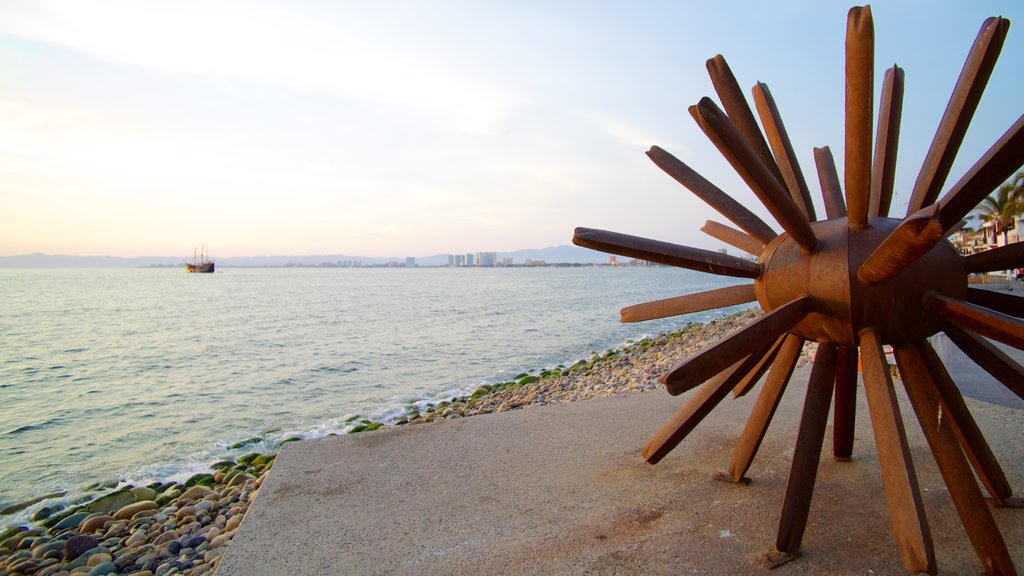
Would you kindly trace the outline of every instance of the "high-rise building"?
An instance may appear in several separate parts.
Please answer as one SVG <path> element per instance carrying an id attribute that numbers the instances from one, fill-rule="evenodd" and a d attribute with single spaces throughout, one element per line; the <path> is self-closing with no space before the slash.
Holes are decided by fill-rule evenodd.
<path id="1" fill-rule="evenodd" d="M 496 252 L 477 252 L 476 257 L 477 267 L 491 267 L 495 266 L 496 260 Z"/>
<path id="2" fill-rule="evenodd" d="M 448 267 L 453 267 L 455 264 L 455 259 L 454 255 L 449 254 L 448 256 L 447 254 L 447 263 Z"/>
<path id="3" fill-rule="evenodd" d="M 406 257 L 405 260 L 405 266 L 408 267 L 415 267 L 417 266 L 415 257 Z"/>
<path id="4" fill-rule="evenodd" d="M 469 267 L 473 267 L 475 262 L 473 253 L 467 253 L 465 256 L 465 266 Z"/>

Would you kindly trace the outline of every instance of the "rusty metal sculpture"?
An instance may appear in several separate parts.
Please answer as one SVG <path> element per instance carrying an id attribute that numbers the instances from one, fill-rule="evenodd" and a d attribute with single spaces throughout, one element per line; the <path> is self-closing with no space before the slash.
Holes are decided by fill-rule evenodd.
<path id="1" fill-rule="evenodd" d="M 874 31 L 870 7 L 855 7 L 849 11 L 846 44 L 845 184 L 842 188 L 828 147 L 813 150 L 828 219 L 819 221 L 780 115 L 767 85 L 755 84 L 753 94 L 764 135 L 725 60 L 718 55 L 706 64 L 725 111 L 706 97 L 688 111 L 784 230 L 781 234 L 674 156 L 655 145 L 646 154 L 664 171 L 740 228 L 709 221 L 703 231 L 758 258 L 755 262 L 710 251 L 595 229 L 576 228 L 573 243 L 597 250 L 720 275 L 754 279 L 753 283 L 631 306 L 622 310 L 623 322 L 634 322 L 757 301 L 767 314 L 674 367 L 660 379 L 673 396 L 697 388 L 679 412 L 652 438 L 642 454 L 653 465 L 671 451 L 728 393 L 745 394 L 767 373 L 764 385 L 738 442 L 725 478 L 743 483 L 806 340 L 819 343 L 809 381 L 775 547 L 769 558 L 773 567 L 798 557 L 808 515 L 830 406 L 834 400 L 834 457 L 848 461 L 853 451 L 858 355 L 893 529 L 904 566 L 911 572 L 936 573 L 933 546 L 883 345 L 891 344 L 909 398 L 971 542 L 988 574 L 1016 574 L 1007 547 L 975 480 L 975 472 L 996 506 L 1021 506 L 950 376 L 926 338 L 943 331 L 973 360 L 1024 399 L 1024 369 L 989 342 L 988 338 L 1024 349 L 1024 298 L 968 288 L 967 274 L 1024 267 L 1024 242 L 962 258 L 945 238 L 993 190 L 1024 163 L 1024 119 L 1023 115 L 943 197 L 938 198 L 1005 38 L 1010 22 L 1001 18 L 988 18 L 975 40 L 915 184 L 905 218 L 889 218 L 903 96 L 903 70 L 895 66 L 884 74 L 876 138 L 872 141 Z"/>

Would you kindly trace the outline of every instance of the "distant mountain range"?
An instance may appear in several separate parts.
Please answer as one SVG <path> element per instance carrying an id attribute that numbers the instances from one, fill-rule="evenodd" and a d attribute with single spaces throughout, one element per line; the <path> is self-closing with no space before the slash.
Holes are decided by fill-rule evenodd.
<path id="1" fill-rule="evenodd" d="M 27 255 L 0 256 L 0 268 L 104 268 L 178 266 L 192 257 L 140 257 L 128 258 L 105 256 L 76 256 L 35 253 Z M 218 268 L 233 267 L 263 267 L 341 265 L 345 263 L 356 263 L 362 266 L 384 265 L 393 262 L 405 263 L 405 257 L 371 257 L 344 255 L 305 255 L 295 256 L 214 257 Z M 524 249 L 511 252 L 497 252 L 498 263 L 504 258 L 512 258 L 514 264 L 521 264 L 527 259 L 544 261 L 548 263 L 606 263 L 609 255 L 587 249 L 569 245 L 536 249 Z M 416 258 L 416 265 L 421 266 L 442 266 L 448 264 L 448 253 Z"/>

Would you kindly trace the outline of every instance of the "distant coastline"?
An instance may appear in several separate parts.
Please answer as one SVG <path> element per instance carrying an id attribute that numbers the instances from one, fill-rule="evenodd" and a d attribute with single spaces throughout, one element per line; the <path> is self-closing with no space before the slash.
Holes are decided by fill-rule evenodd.
<path id="1" fill-rule="evenodd" d="M 133 257 L 60 255 L 54 254 L 35 253 L 23 255 L 0 256 L 0 268 L 116 268 L 181 267 L 187 256 L 155 256 Z M 229 257 L 215 254 L 218 267 L 244 267 L 249 268 L 272 267 L 344 267 L 339 263 L 348 263 L 348 267 L 386 267 L 390 265 L 404 264 L 410 257 L 368 257 L 339 254 L 321 255 L 280 255 Z M 538 261 L 547 264 L 572 265 L 599 264 L 609 262 L 609 255 L 587 249 L 569 245 L 562 245 L 538 249 L 527 249 L 496 253 L 498 260 L 509 259 L 517 266 L 529 261 Z M 447 267 L 449 262 L 448 253 L 411 257 L 416 267 Z"/>

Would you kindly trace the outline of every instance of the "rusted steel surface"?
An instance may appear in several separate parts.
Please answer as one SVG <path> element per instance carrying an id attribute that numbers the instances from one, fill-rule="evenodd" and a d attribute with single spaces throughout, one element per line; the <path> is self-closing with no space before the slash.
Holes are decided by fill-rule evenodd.
<path id="1" fill-rule="evenodd" d="M 928 310 L 934 313 L 947 322 L 1004 343 L 1019 349 L 1024 349 L 1024 320 L 1020 319 L 969 303 L 945 297 L 932 292 L 925 295 L 925 305 Z"/>
<path id="2" fill-rule="evenodd" d="M 776 104 L 767 85 L 759 82 L 754 86 L 753 93 L 756 107 L 783 180 L 789 190 L 794 201 L 809 221 L 817 220 L 816 214 L 806 182 L 787 132 Z"/>
<path id="3" fill-rule="evenodd" d="M 872 150 L 873 100 L 874 32 L 870 6 L 851 8 L 848 15 L 846 42 L 846 105 L 845 158 L 845 187 L 849 226 L 856 229 L 866 227 L 870 196 Z"/>
<path id="4" fill-rule="evenodd" d="M 1000 270 L 1009 270 L 1024 267 L 1024 242 L 1019 242 L 977 253 L 964 258 L 965 269 L 969 273 L 982 273 Z"/>
<path id="5" fill-rule="evenodd" d="M 934 551 L 929 528 L 925 516 L 915 471 L 911 458 L 902 419 L 881 342 L 873 330 L 867 329 L 861 333 L 861 356 L 865 390 L 882 473 L 882 477 L 894 532 L 904 566 L 908 572 L 935 574 L 936 570 Z"/>
<path id="6" fill-rule="evenodd" d="M 929 380 L 940 398 L 944 410 L 949 416 L 960 444 L 975 471 L 989 493 L 997 504 L 1004 502 L 1012 497 L 1012 489 L 998 461 L 969 410 L 959 389 L 949 375 L 934 350 L 926 341 L 922 340 L 907 348 L 913 348 L 913 352 L 908 352 L 903 348 L 896 348 L 898 362 L 901 354 L 914 356 L 911 358 L 904 358 L 904 361 L 919 361 L 928 373 Z"/>
<path id="7" fill-rule="evenodd" d="M 763 243 L 769 242 L 777 236 L 776 232 L 760 218 L 674 156 L 661 148 L 653 146 L 646 155 L 662 170 L 710 206 L 743 230 Z"/>
<path id="8" fill-rule="evenodd" d="M 580 246 L 597 250 L 659 263 L 721 275 L 745 278 L 757 278 L 761 273 L 760 264 L 716 252 L 623 234 L 595 229 L 576 228 L 573 238 L 573 243 Z"/>
<path id="9" fill-rule="evenodd" d="M 723 366 L 730 366 L 755 350 L 769 346 L 804 318 L 813 307 L 815 301 L 809 296 L 804 296 L 774 310 L 718 341 L 698 354 L 675 365 L 660 380 L 666 387 L 670 394 L 677 395 L 698 385 L 719 372 Z"/>
<path id="10" fill-rule="evenodd" d="M 801 247 L 806 254 L 814 251 L 816 239 L 807 219 L 799 209 L 781 182 L 772 173 L 726 116 L 711 99 L 704 97 L 695 107 L 691 107 L 690 111 L 700 127 L 784 229 Z"/>
<path id="11" fill-rule="evenodd" d="M 755 256 L 761 253 L 765 245 L 755 238 L 741 231 L 712 220 L 707 220 L 701 231 L 713 237 Z"/>
<path id="12" fill-rule="evenodd" d="M 893 192 L 895 171 L 902 111 L 904 84 L 904 71 L 897 66 L 893 66 L 884 75 L 874 153 L 868 216 L 888 216 Z"/>
<path id="13" fill-rule="evenodd" d="M 837 351 L 835 379 L 835 390 L 833 424 L 833 455 L 835 460 L 847 462 L 851 460 L 855 438 L 856 408 L 856 391 L 858 376 L 858 352 L 856 347 L 840 346 Z"/>
<path id="14" fill-rule="evenodd" d="M 621 322 L 626 323 L 643 321 L 720 308 L 754 301 L 756 297 L 753 284 L 732 286 L 650 302 L 635 305 L 623 308 L 620 312 Z"/>
<path id="15" fill-rule="evenodd" d="M 1012 316 L 1020 318 L 1024 318 L 1024 298 L 1003 292 L 968 287 L 966 301 L 972 304 L 974 304 Z"/>
<path id="16" fill-rule="evenodd" d="M 1024 400 L 1024 368 L 992 343 L 982 337 L 978 336 L 952 325 L 948 325 L 943 329 L 947 335 L 962 351 L 987 372 Z"/>
<path id="17" fill-rule="evenodd" d="M 790 556 L 799 552 L 809 513 L 832 396 L 836 356 L 836 346 L 831 344 L 819 344 L 807 388 L 807 394 L 801 419 L 782 511 L 776 544 L 777 550 Z"/>
<path id="18" fill-rule="evenodd" d="M 942 227 L 937 217 L 938 205 L 932 205 L 907 218 L 884 240 L 858 269 L 857 276 L 859 281 L 869 286 L 890 280 L 894 278 L 927 253 L 944 238 Z"/>
<path id="19" fill-rule="evenodd" d="M 1024 267 L 1024 242 L 963 258 L 946 239 L 975 205 L 1024 163 L 1024 117 L 1018 120 L 937 204 L 938 197 L 1004 39 L 1009 22 L 997 17 L 986 21 L 973 46 L 917 179 L 906 218 L 889 218 L 901 120 L 904 74 L 898 66 L 890 69 L 883 80 L 877 133 L 872 141 L 874 33 L 870 7 L 850 10 L 846 36 L 845 185 L 841 182 L 829 147 L 813 149 L 827 220 L 818 221 L 794 151 L 769 90 L 759 82 L 752 91 L 765 131 L 763 135 L 733 75 L 721 55 L 708 61 L 708 70 L 726 111 L 706 97 L 688 110 L 700 127 L 784 230 L 779 235 L 745 207 L 664 150 L 653 146 L 647 155 L 661 168 L 741 229 L 710 221 L 702 229 L 711 236 L 758 257 L 757 265 L 723 257 L 711 260 L 708 252 L 611 232 L 577 229 L 576 244 L 627 256 L 754 279 L 753 295 L 767 314 L 672 367 L 660 380 L 671 395 L 697 388 L 644 449 L 644 457 L 654 464 L 676 446 L 732 390 L 737 397 L 747 393 L 769 372 L 722 479 L 742 483 L 769 426 L 804 341 L 818 342 L 775 548 L 767 557 L 772 568 L 800 556 L 831 400 L 834 393 L 833 454 L 838 461 L 849 461 L 853 452 L 859 364 L 863 367 L 865 393 L 893 530 L 907 571 L 936 573 L 935 555 L 901 415 L 882 344 L 894 346 L 912 403 L 981 563 L 989 574 L 1014 573 L 1014 567 L 982 501 L 975 474 L 999 507 L 1024 506 L 1024 499 L 1016 498 L 961 394 L 926 339 L 943 330 L 967 355 L 1024 399 L 1024 368 L 987 340 L 986 336 L 1024 350 L 1024 311 L 1024 297 L 968 289 L 969 274 Z M 732 304 L 735 298 L 751 298 L 748 285 L 739 296 L 726 289 L 641 304 L 623 309 L 624 321 L 641 320 Z"/>
<path id="20" fill-rule="evenodd" d="M 733 482 L 742 482 L 763 440 L 765 434 L 789 382 L 803 346 L 804 340 L 791 334 L 786 336 L 766 379 L 752 411 L 738 440 L 728 467 L 728 474 Z"/>
<path id="21" fill-rule="evenodd" d="M 1024 116 L 1021 116 L 1014 124 L 986 153 L 946 194 L 940 201 L 941 207 L 940 217 L 946 230 L 950 230 L 965 217 L 994 190 L 1024 164 Z"/>
<path id="22" fill-rule="evenodd" d="M 706 61 L 706 67 L 715 90 L 721 100 L 726 113 L 729 119 L 771 173 L 779 184 L 783 184 L 783 178 L 770 149 L 759 127 L 752 111 L 735 77 L 723 56 L 719 54 Z"/>
<path id="23" fill-rule="evenodd" d="M 778 338 L 761 361 L 751 370 L 749 374 L 737 383 L 733 390 L 734 399 L 744 396 L 752 390 L 768 370 L 773 365 L 783 343 L 789 335 L 787 334 Z"/>
<path id="24" fill-rule="evenodd" d="M 831 220 L 846 217 L 847 213 L 845 202 L 834 159 L 829 146 L 814 149 L 815 163 L 826 211 L 827 218 Z"/>
<path id="25" fill-rule="evenodd" d="M 937 199 L 968 128 L 999 54 L 1009 27 L 1009 20 L 993 16 L 985 21 L 974 42 L 954 89 L 914 186 L 907 211 L 908 215 L 932 203 Z"/>
<path id="26" fill-rule="evenodd" d="M 948 412 L 944 410 L 929 373 L 914 347 L 896 349 L 897 362 L 910 401 L 954 504 L 981 563 L 989 574 L 1011 575 L 1016 573 L 1004 540 L 973 477 L 973 473 L 962 451 Z"/>
<path id="27" fill-rule="evenodd" d="M 728 394 L 736 385 L 760 360 L 767 350 L 762 349 L 734 363 L 727 369 L 705 382 L 687 400 L 681 409 L 667 422 L 659 430 L 643 450 L 642 455 L 649 464 L 656 464 L 682 441 Z"/>

